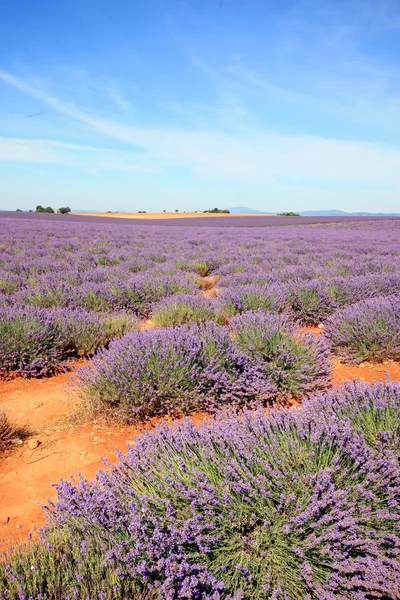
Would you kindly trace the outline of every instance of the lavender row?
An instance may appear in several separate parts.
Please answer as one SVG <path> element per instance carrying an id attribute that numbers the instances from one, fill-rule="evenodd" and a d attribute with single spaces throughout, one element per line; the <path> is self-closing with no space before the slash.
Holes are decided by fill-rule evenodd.
<path id="1" fill-rule="evenodd" d="M 375 298 L 358 303 L 341 310 L 328 320 L 324 331 L 324 335 L 333 351 L 348 363 L 357 364 L 367 360 L 380 362 L 390 359 L 400 361 L 400 295 Z"/>
<path id="2" fill-rule="evenodd" d="M 296 279 L 286 284 L 279 283 L 238 285 L 222 289 L 219 299 L 222 306 L 222 310 L 228 314 L 235 314 L 250 310 L 259 310 L 285 312 L 291 315 L 305 325 L 316 325 L 324 321 L 330 316 L 343 307 L 354 304 L 364 299 L 400 293 L 400 274 L 391 274 L 372 274 L 350 278 L 336 277 L 328 281 L 320 279 L 308 281 Z"/>
<path id="3" fill-rule="evenodd" d="M 232 313 L 257 309 L 290 311 L 305 324 L 321 322 L 343 307 L 376 295 L 386 295 L 400 292 L 399 225 L 393 221 L 379 221 L 379 229 L 370 222 L 293 227 L 212 229 L 200 228 L 169 228 L 167 238 L 163 227 L 123 227 L 116 225 L 98 225 L 18 221 L 0 218 L 0 306 L 31 305 L 47 308 L 70 308 L 91 311 L 127 311 L 144 318 L 149 317 L 156 304 L 177 294 L 200 294 L 199 288 L 207 288 L 213 277 L 221 291 L 224 312 Z"/>
<path id="4" fill-rule="evenodd" d="M 92 414 L 101 413 L 125 422 L 140 421 L 149 417 L 167 414 L 178 416 L 197 411 L 214 411 L 228 405 L 249 406 L 292 398 L 300 398 L 328 386 L 331 372 L 330 355 L 327 344 L 310 333 L 304 333 L 282 316 L 260 312 L 249 312 L 231 319 L 230 328 L 207 322 L 202 324 L 144 331 L 134 331 L 121 339 L 111 342 L 109 349 L 99 351 L 90 365 L 79 370 L 77 375 L 83 404 Z"/>
<path id="5" fill-rule="evenodd" d="M 141 436 L 118 464 L 98 474 L 96 481 L 60 482 L 57 502 L 48 506 L 48 523 L 38 543 L 10 554 L 0 566 L 0 600 L 36 598 L 43 600 L 67 599 L 110 600 L 146 599 L 229 600 L 365 600 L 397 598 L 400 587 L 400 441 L 398 424 L 400 417 L 400 384 L 374 385 L 350 384 L 344 389 L 306 401 L 303 411 L 284 410 L 221 416 L 197 429 L 188 421 Z"/>
<path id="6" fill-rule="evenodd" d="M 0 308 L 0 378 L 14 373 L 27 377 L 36 377 L 52 375 L 67 368 L 67 360 L 72 357 L 88 356 L 94 354 L 99 348 L 107 345 L 113 338 L 122 336 L 137 325 L 137 320 L 129 314 L 97 315 L 83 311 L 63 309 L 43 309 L 36 307 L 21 307 L 17 306 Z"/>

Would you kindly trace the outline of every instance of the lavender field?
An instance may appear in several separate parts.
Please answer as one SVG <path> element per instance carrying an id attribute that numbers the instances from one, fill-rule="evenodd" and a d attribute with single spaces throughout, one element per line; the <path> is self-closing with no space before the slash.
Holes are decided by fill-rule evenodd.
<path id="1" fill-rule="evenodd" d="M 73 219 L 2 218 L 0 214 L 0 382 L 12 377 L 45 378 L 75 368 L 77 359 L 87 359 L 75 376 L 75 389 L 80 401 L 80 418 L 105 419 L 111 423 L 142 423 L 154 417 L 181 417 L 199 413 L 211 415 L 198 430 L 189 419 L 142 436 L 118 464 L 92 481 L 59 484 L 57 502 L 47 507 L 48 522 L 39 539 L 8 554 L 0 564 L 0 599 L 178 599 L 363 600 L 400 598 L 400 384 L 392 381 L 371 386 L 349 381 L 342 390 L 331 389 L 333 360 L 351 365 L 400 359 L 400 220 L 391 219 L 354 220 L 241 227 L 135 224 Z"/>

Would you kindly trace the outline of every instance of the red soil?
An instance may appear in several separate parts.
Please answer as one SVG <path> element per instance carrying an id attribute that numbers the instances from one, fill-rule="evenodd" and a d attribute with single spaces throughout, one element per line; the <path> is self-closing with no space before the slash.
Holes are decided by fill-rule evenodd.
<path id="1" fill-rule="evenodd" d="M 385 361 L 382 363 L 375 363 L 367 362 L 352 366 L 342 364 L 338 359 L 334 359 L 333 368 L 333 378 L 334 384 L 340 386 L 347 380 L 353 380 L 355 379 L 371 383 L 387 379 L 400 381 L 400 363 L 393 361 Z"/>
<path id="2" fill-rule="evenodd" d="M 0 458 L 0 551 L 9 547 L 12 541 L 10 535 L 16 541 L 24 541 L 29 532 L 43 524 L 45 520 L 41 506 L 46 504 L 47 498 L 56 499 L 56 490 L 50 484 L 82 474 L 86 478 L 93 478 L 98 469 L 104 468 L 102 457 L 113 463 L 116 459 L 116 449 L 127 452 L 127 444 L 133 442 L 135 435 L 155 426 L 157 418 L 144 425 L 129 426 L 113 425 L 100 421 L 78 425 L 70 419 L 77 403 L 69 387 L 72 374 L 62 374 L 48 379 L 30 380 L 17 378 L 9 381 L 0 381 L 0 407 L 5 409 L 11 421 L 18 427 L 29 427 L 29 435 L 24 442 Z M 199 413 L 192 418 L 196 424 L 205 419 L 205 415 Z M 27 443 L 36 439 L 40 442 L 37 448 L 31 450 Z M 164 421 L 171 422 L 172 418 L 168 417 Z"/>
<path id="3" fill-rule="evenodd" d="M 44 517 L 41 507 L 48 498 L 55 499 L 56 493 L 52 483 L 56 483 L 62 478 L 76 477 L 80 473 L 87 478 L 93 478 L 98 469 L 104 467 L 101 458 L 105 458 L 111 462 L 116 460 L 116 449 L 127 451 L 127 442 L 132 442 L 135 435 L 155 425 L 154 421 L 142 426 L 129 426 L 111 425 L 101 421 L 94 421 L 80 425 L 75 424 L 69 419 L 76 406 L 76 400 L 71 391 L 65 394 L 72 374 L 62 374 L 48 379 L 38 380 L 15 379 L 0 382 L 0 407 L 5 409 L 11 421 L 18 426 L 30 428 L 29 438 L 0 459 L 0 550 L 11 546 L 10 534 L 16 541 L 25 540 L 28 532 L 44 524 Z M 341 385 L 345 380 L 357 379 L 369 382 L 385 379 L 400 380 L 400 363 L 389 361 L 382 364 L 365 363 L 358 366 L 347 366 L 334 359 L 333 385 Z M 39 440 L 40 444 L 34 450 L 28 447 L 29 440 Z M 206 418 L 203 413 L 192 417 L 196 424 Z"/>

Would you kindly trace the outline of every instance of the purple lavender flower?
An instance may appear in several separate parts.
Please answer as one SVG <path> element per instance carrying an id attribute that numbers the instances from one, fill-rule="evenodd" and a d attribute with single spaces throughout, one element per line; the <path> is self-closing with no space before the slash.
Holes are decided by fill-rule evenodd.
<path id="1" fill-rule="evenodd" d="M 376 298 L 356 303 L 338 312 L 327 321 L 324 334 L 334 353 L 343 358 L 346 362 L 356 364 L 369 360 L 381 362 L 387 359 L 400 360 L 400 296 L 391 296 Z"/>
<path id="2" fill-rule="evenodd" d="M 121 454 L 119 463 L 98 474 L 95 481 L 62 482 L 57 486 L 58 500 L 47 508 L 49 520 L 38 543 L 7 556 L 0 565 L 0 600 L 17 598 L 19 593 L 47 599 L 72 596 L 95 598 L 172 598 L 232 600 L 236 598 L 269 599 L 309 598 L 326 600 L 396 598 L 400 587 L 400 467 L 400 387 L 398 383 L 370 385 L 353 384 L 306 401 L 302 411 L 283 409 L 277 411 L 220 415 L 197 429 L 189 420 L 178 426 L 160 426 L 157 431 L 140 436 L 127 455 Z M 390 433 L 391 444 L 385 448 L 381 434 Z M 37 569 L 32 578 L 31 564 Z"/>

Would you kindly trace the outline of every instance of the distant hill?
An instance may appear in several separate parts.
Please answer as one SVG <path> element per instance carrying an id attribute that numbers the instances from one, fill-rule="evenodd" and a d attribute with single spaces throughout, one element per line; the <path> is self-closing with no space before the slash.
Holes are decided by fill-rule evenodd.
<path id="1" fill-rule="evenodd" d="M 267 214 L 267 213 L 253 209 L 248 207 L 242 207 L 229 207 L 225 210 L 229 210 L 231 214 Z M 268 213 L 271 214 L 273 213 Z"/>
<path id="2" fill-rule="evenodd" d="M 400 213 L 381 213 L 359 212 L 346 212 L 339 210 L 333 209 L 331 210 L 309 211 L 304 211 L 299 214 L 302 216 L 400 216 Z"/>

